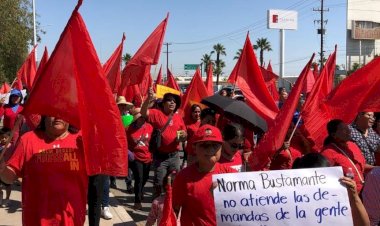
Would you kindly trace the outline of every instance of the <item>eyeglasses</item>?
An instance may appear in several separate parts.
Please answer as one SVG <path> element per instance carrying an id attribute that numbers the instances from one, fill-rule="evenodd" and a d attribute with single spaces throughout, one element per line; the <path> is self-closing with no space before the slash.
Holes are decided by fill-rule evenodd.
<path id="1" fill-rule="evenodd" d="M 244 144 L 240 144 L 232 143 L 233 144 L 229 143 L 230 146 L 235 149 L 244 149 Z"/>

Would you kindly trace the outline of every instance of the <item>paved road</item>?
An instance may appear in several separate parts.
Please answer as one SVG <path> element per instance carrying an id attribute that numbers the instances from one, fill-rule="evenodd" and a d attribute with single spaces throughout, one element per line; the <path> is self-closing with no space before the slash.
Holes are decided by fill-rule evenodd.
<path id="1" fill-rule="evenodd" d="M 112 192 L 121 205 L 122 205 L 138 226 L 144 226 L 146 221 L 146 219 L 150 211 L 151 207 L 153 187 L 153 171 L 151 171 L 150 176 L 144 190 L 144 199 L 142 203 L 143 208 L 141 209 L 143 210 L 136 211 L 133 209 L 134 201 L 134 194 L 128 194 L 126 191 L 126 184 L 124 180 L 125 179 L 117 179 L 117 189 L 111 189 Z"/>

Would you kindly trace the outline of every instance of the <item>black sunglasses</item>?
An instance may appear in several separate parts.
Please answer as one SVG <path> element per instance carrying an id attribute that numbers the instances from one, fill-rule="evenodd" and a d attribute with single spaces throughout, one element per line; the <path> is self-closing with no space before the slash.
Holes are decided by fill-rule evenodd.
<path id="1" fill-rule="evenodd" d="M 240 144 L 232 143 L 234 144 L 229 143 L 230 146 L 235 149 L 244 149 L 244 144 Z"/>

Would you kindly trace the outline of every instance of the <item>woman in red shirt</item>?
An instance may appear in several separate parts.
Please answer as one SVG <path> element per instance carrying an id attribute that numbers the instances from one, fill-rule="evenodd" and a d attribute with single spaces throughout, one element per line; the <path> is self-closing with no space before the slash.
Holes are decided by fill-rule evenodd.
<path id="1" fill-rule="evenodd" d="M 8 104 L 3 105 L 0 109 L 0 117 L 4 116 L 3 121 L 3 127 L 12 130 L 15 124 L 16 119 L 19 114 L 23 109 L 24 108 L 20 105 L 23 97 L 21 91 L 20 91 L 16 89 L 12 89 L 10 93 L 9 100 Z M 19 133 L 19 129 L 17 129 L 14 133 L 12 140 L 12 141 L 16 141 L 18 139 Z"/>
<path id="2" fill-rule="evenodd" d="M 13 155 L 9 160 L 6 167 L 3 161 L 0 165 L 0 177 L 3 182 L 9 184 L 19 177 L 23 178 L 22 189 L 22 215 L 23 225 L 39 225 L 43 226 L 58 225 L 73 225 L 78 226 L 84 224 L 86 216 L 86 208 L 88 181 L 84 159 L 84 154 L 81 143 L 81 138 L 76 134 L 71 134 L 68 130 L 69 124 L 63 120 L 53 117 L 45 117 L 41 122 L 39 129 L 26 133 L 20 138 Z"/>
<path id="3" fill-rule="evenodd" d="M 135 180 L 134 187 L 135 198 L 134 209 L 139 210 L 142 208 L 141 202 L 142 200 L 144 187 L 149 177 L 149 173 L 152 160 L 152 155 L 149 149 L 149 144 L 153 130 L 152 125 L 146 122 L 139 112 L 139 109 L 135 109 L 134 116 L 134 121 L 129 127 L 127 132 L 128 144 L 128 149 L 133 152 L 134 156 L 134 160 L 131 166 Z"/>
<path id="4" fill-rule="evenodd" d="M 364 172 L 365 160 L 363 155 L 359 148 L 355 143 L 351 142 L 351 135 L 349 127 L 341 120 L 335 119 L 330 121 L 327 125 L 328 135 L 324 142 L 324 147 L 321 154 L 329 160 L 331 166 L 342 166 L 345 175 L 349 174 L 353 174 L 354 179 L 356 183 L 359 194 L 363 186 L 364 180 Z"/>

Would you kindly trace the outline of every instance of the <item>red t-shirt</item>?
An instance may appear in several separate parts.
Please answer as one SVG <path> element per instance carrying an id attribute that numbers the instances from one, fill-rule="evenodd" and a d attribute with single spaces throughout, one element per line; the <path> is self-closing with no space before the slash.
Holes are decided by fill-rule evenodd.
<path id="1" fill-rule="evenodd" d="M 161 143 L 161 147 L 159 148 L 159 152 L 166 153 L 170 153 L 175 152 L 180 150 L 179 143 L 176 139 L 177 135 L 177 131 L 181 130 L 185 130 L 186 132 L 186 128 L 183 120 L 179 114 L 178 113 L 174 113 L 172 118 L 170 122 L 165 130 L 162 134 Z M 150 109 L 149 111 L 148 122 L 152 124 L 153 128 L 158 129 L 162 129 L 165 125 L 169 118 L 169 115 L 164 114 L 161 110 L 157 109 Z"/>
<path id="2" fill-rule="evenodd" d="M 243 169 L 243 164 L 242 155 L 240 151 L 237 151 L 231 161 L 223 157 L 223 155 L 221 155 L 219 162 L 222 165 L 227 166 L 239 172 L 245 171 Z"/>
<path id="3" fill-rule="evenodd" d="M 197 121 L 196 123 L 190 124 L 186 126 L 187 128 L 187 144 L 185 150 L 187 154 L 191 155 L 195 155 L 192 145 L 192 138 L 195 133 L 196 133 L 200 126 L 201 121 Z"/>
<path id="4" fill-rule="evenodd" d="M 83 225 L 85 221 L 88 183 L 88 179 L 85 167 L 83 150 L 79 149 L 77 144 L 79 135 L 69 134 L 64 138 L 52 141 L 47 138 L 43 131 L 36 132 L 32 131 L 24 134 L 20 139 L 13 155 L 8 162 L 8 166 L 12 168 L 18 176 L 23 178 L 22 193 L 23 225 Z"/>
<path id="5" fill-rule="evenodd" d="M 347 172 L 348 168 L 352 168 L 354 175 L 354 179 L 356 183 L 358 192 L 360 192 L 363 186 L 357 173 L 354 167 L 345 155 L 341 153 L 335 145 L 331 144 L 323 148 L 321 154 L 329 160 L 331 166 L 342 166 L 344 174 L 348 173 Z M 348 155 L 355 165 L 359 172 L 362 179 L 364 180 L 364 176 L 363 176 L 365 164 L 365 159 L 361 151 L 358 146 L 354 143 L 349 141 L 346 148 L 339 147 Z"/>
<path id="6" fill-rule="evenodd" d="M 216 225 L 216 215 L 214 201 L 210 189 L 212 185 L 212 175 L 217 174 L 230 173 L 237 172 L 229 167 L 224 166 L 216 162 L 213 172 L 203 173 L 199 172 L 196 164 L 191 165 L 179 172 L 174 181 L 173 186 L 173 207 L 182 207 L 180 223 L 181 221 L 181 226 L 205 225 L 210 226 Z"/>
<path id="7" fill-rule="evenodd" d="M 12 107 L 9 105 L 5 105 L 2 107 L 2 111 L 0 111 L 0 114 L 1 116 L 4 115 L 3 124 L 4 127 L 10 129 L 12 129 L 14 126 L 17 116 L 23 109 L 23 108 L 20 104 L 16 112 L 13 112 Z"/>
<path id="8" fill-rule="evenodd" d="M 294 160 L 302 156 L 302 152 L 296 148 L 290 146 L 288 150 L 283 149 L 278 152 L 280 153 L 276 153 L 272 159 L 271 162 L 270 169 L 273 170 L 291 169 L 293 164 Z"/>
<path id="9" fill-rule="evenodd" d="M 201 122 L 202 121 L 195 121 L 197 122 L 187 124 L 186 126 L 187 130 L 187 136 L 188 140 L 190 138 L 196 133 L 200 126 Z"/>
<path id="10" fill-rule="evenodd" d="M 128 142 L 128 146 L 129 150 L 133 152 L 134 154 L 135 159 L 145 163 L 150 163 L 152 160 L 152 156 L 150 151 L 149 150 L 149 141 L 150 141 L 153 129 L 152 125 L 148 123 L 144 123 L 141 128 L 137 128 L 132 125 L 128 128 L 127 134 Z"/>

